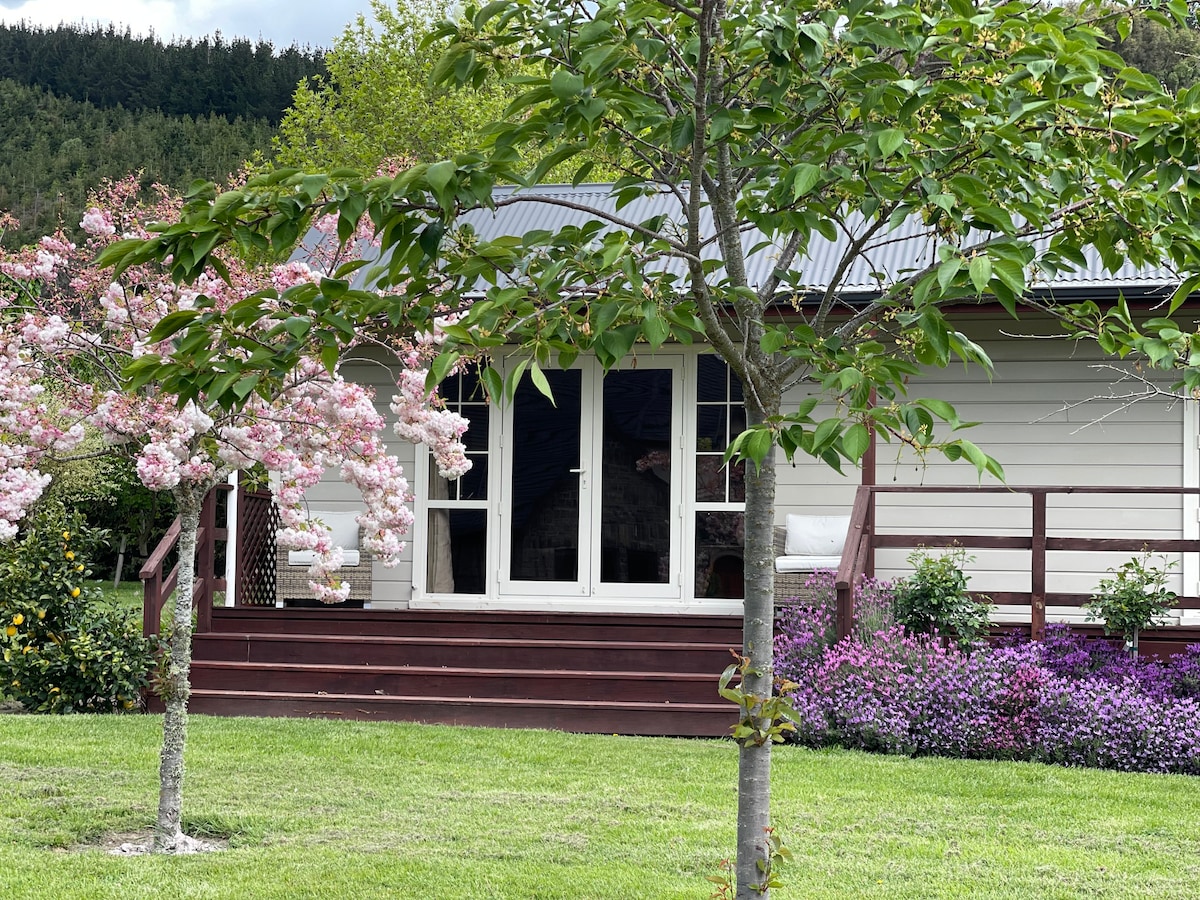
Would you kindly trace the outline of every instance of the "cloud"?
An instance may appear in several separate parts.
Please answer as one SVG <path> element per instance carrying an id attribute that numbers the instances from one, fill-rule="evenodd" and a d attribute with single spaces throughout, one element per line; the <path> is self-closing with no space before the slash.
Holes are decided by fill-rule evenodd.
<path id="1" fill-rule="evenodd" d="M 279 48 L 294 44 L 328 47 L 359 12 L 369 12 L 368 0 L 351 3 L 331 3 L 326 0 L 259 0 L 251 4 L 242 0 L 0 0 L 0 20 L 12 24 L 24 20 L 33 24 L 52 27 L 62 23 L 90 26 L 112 24 L 140 35 L 153 34 L 162 40 L 198 38 L 220 31 L 225 38 L 245 37 L 253 40 L 266 39 Z"/>

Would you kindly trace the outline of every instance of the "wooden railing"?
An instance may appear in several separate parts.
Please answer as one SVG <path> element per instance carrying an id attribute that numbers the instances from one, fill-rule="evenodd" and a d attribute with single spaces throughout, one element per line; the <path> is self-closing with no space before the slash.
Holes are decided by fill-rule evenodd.
<path id="1" fill-rule="evenodd" d="M 1047 498 L 1051 495 L 1111 494 L 1116 495 L 1200 495 L 1200 488 L 1168 487 L 1044 486 L 947 486 L 943 487 L 861 485 L 856 494 L 846 543 L 836 577 L 837 604 L 836 623 L 839 638 L 850 633 L 854 617 L 853 586 L 863 575 L 874 576 L 876 549 L 883 548 L 949 547 L 954 545 L 977 549 L 1030 550 L 1030 592 L 988 592 L 992 602 L 1002 605 L 1029 605 L 1032 637 L 1039 641 L 1045 632 L 1046 605 L 1080 606 L 1089 598 L 1088 594 L 1046 592 L 1046 561 L 1048 552 L 1065 551 L 1139 553 L 1148 548 L 1157 553 L 1200 553 L 1200 540 L 1176 539 L 1053 537 L 1047 535 Z M 1029 534 L 1019 536 L 930 533 L 924 534 L 880 534 L 877 528 L 876 497 L 881 493 L 973 495 L 996 494 L 1029 496 L 1031 513 Z M 1178 609 L 1200 609 L 1200 598 L 1180 596 L 1172 605 Z"/>
<path id="2" fill-rule="evenodd" d="M 224 484 L 218 486 L 207 495 L 202 506 L 196 546 L 196 575 L 192 601 L 197 614 L 197 632 L 210 631 L 214 594 L 227 588 L 226 579 L 215 572 L 216 542 L 228 540 L 228 527 L 217 527 L 217 495 L 232 490 L 232 486 Z M 166 561 L 177 548 L 181 528 L 178 516 L 138 573 L 143 583 L 143 631 L 147 636 L 159 633 L 163 606 L 177 587 L 179 571 L 178 561 L 166 572 Z"/>

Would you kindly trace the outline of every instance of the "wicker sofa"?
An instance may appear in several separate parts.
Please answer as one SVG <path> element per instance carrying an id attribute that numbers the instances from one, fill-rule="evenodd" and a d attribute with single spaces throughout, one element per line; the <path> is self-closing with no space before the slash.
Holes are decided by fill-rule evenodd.
<path id="1" fill-rule="evenodd" d="M 775 576 L 775 606 L 811 599 L 811 591 L 805 584 L 814 571 L 826 569 L 837 570 L 849 527 L 850 516 L 821 516 L 788 514 L 784 525 L 775 528 L 776 571 Z"/>
<path id="2" fill-rule="evenodd" d="M 361 532 L 356 521 L 356 513 L 313 510 L 312 518 L 319 519 L 330 528 L 334 545 L 343 548 L 345 562 L 336 575 L 351 587 L 346 605 L 359 605 L 372 599 L 372 556 L 361 549 Z M 309 571 L 313 557 L 312 552 L 279 549 L 277 553 L 276 576 L 276 601 L 290 605 L 325 605 L 314 600 L 309 585 Z"/>

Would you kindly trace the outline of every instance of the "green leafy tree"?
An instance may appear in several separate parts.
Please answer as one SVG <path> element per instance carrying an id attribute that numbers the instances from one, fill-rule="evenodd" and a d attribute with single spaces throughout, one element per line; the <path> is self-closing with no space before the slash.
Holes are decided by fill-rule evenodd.
<path id="1" fill-rule="evenodd" d="M 1168 90 L 1177 91 L 1195 85 L 1200 78 L 1200 34 L 1197 33 L 1194 19 L 1184 23 L 1176 23 L 1156 21 L 1144 15 L 1137 15 L 1132 20 L 1130 29 L 1125 39 L 1120 39 L 1114 27 L 1106 28 L 1107 33 L 1115 40 L 1111 48 L 1119 54 L 1124 62 L 1158 78 Z"/>
<path id="2" fill-rule="evenodd" d="M 744 384 L 749 426 L 730 451 L 753 461 L 746 478 L 744 673 L 740 683 L 737 897 L 764 895 L 770 863 L 770 741 L 777 735 L 771 659 L 776 453 L 813 455 L 836 467 L 861 459 L 872 433 L 1000 475 L 999 464 L 955 432 L 961 424 L 949 403 L 907 396 L 908 381 L 924 367 L 989 360 L 953 323 L 952 311 L 985 302 L 1068 317 L 1081 335 L 1098 331 L 1110 350 L 1130 349 L 1109 311 L 1062 307 L 1027 290 L 1035 277 L 1083 265 L 1090 246 L 1105 265 L 1162 263 L 1188 269 L 1200 258 L 1197 152 L 1200 94 L 1172 96 L 1103 47 L 1102 22 L 1049 5 L 981 0 L 856 0 L 850 4 L 626 0 L 499 0 L 438 28 L 444 53 L 434 72 L 440 83 L 472 85 L 516 71 L 520 93 L 474 151 L 372 181 L 345 171 L 313 176 L 279 170 L 234 193 L 197 192 L 177 223 L 147 243 L 118 243 L 104 259 L 119 266 L 169 254 L 175 278 L 194 279 L 212 247 L 234 240 L 247 247 L 287 247 L 317 214 L 336 214 L 342 239 L 367 215 L 379 234 L 386 263 L 372 270 L 381 292 L 350 289 L 351 271 L 286 293 L 274 332 L 245 328 L 255 316 L 204 308 L 190 321 L 166 323 L 154 337 L 181 331 L 177 357 L 140 359 L 134 380 L 156 379 L 172 392 L 223 391 L 193 349 L 220 340 L 245 347 L 243 367 L 261 377 L 281 377 L 305 347 L 337 345 L 362 330 L 402 324 L 427 330 L 438 311 L 460 310 L 430 376 L 435 380 L 466 355 L 478 358 L 490 394 L 509 398 L 525 373 L 546 390 L 544 370 L 590 352 L 605 366 L 670 341 L 706 341 Z M 495 196 L 496 183 L 534 184 L 559 165 L 586 179 L 598 153 L 627 160 L 610 201 L 591 208 L 531 191 Z M 467 210 L 515 204 L 567 204 L 587 221 L 577 226 L 484 240 L 459 221 Z M 931 252 L 904 268 L 885 272 L 873 263 L 903 227 Z M 821 290 L 807 289 L 810 246 L 841 236 L 844 250 Z M 650 195 L 670 203 L 670 214 L 641 219 L 624 213 L 631 201 Z M 850 296 L 844 288 L 863 265 L 879 282 L 871 297 Z M 785 391 L 801 383 L 834 403 L 785 405 Z M 751 251 L 771 253 L 776 265 L 754 283 L 746 266 Z M 500 353 L 522 357 L 505 380 L 489 363 Z M 1169 304 L 1176 307 L 1196 282 L 1188 280 Z"/>
<path id="3" fill-rule="evenodd" d="M 361 15 L 343 33 L 325 59 L 328 74 L 301 81 L 281 122 L 275 144 L 278 164 L 316 170 L 345 166 L 373 172 L 386 158 L 433 161 L 476 147 L 483 128 L 500 117 L 516 91 L 495 79 L 488 79 L 469 91 L 456 91 L 430 80 L 441 51 L 423 41 L 451 5 L 444 0 L 402 0 L 394 6 L 383 0 L 372 0 L 371 9 L 378 28 Z"/>

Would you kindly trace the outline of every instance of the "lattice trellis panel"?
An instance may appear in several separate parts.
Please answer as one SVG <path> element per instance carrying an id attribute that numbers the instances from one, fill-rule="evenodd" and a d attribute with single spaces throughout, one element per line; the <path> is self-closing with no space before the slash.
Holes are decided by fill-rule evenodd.
<path id="1" fill-rule="evenodd" d="M 240 491 L 238 507 L 238 565 L 236 606 L 274 605 L 276 598 L 276 535 L 279 525 L 279 514 L 269 491 Z"/>

